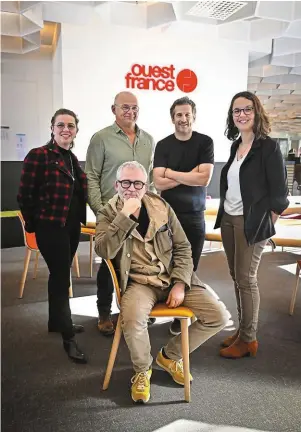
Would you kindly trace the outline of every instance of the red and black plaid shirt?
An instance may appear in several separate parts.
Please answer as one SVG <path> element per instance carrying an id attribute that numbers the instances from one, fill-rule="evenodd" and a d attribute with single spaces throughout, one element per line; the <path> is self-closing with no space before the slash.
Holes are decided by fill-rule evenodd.
<path id="1" fill-rule="evenodd" d="M 27 232 L 34 232 L 34 228 L 36 220 L 48 220 L 58 222 L 61 226 L 65 225 L 74 188 L 74 180 L 60 152 L 56 143 L 51 142 L 46 145 L 38 148 L 32 149 L 25 158 L 20 183 L 19 192 L 17 198 L 26 226 Z M 70 152 L 75 175 L 76 175 L 82 190 L 82 195 L 79 218 L 81 222 L 85 224 L 86 220 L 87 184 L 86 175 L 80 167 L 78 160 L 74 154 Z"/>

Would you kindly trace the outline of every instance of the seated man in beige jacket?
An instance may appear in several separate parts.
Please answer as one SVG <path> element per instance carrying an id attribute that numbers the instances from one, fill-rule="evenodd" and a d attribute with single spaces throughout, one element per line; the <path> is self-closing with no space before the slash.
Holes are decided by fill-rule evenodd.
<path id="1" fill-rule="evenodd" d="M 152 372 L 152 358 L 147 323 L 149 313 L 157 302 L 165 302 L 171 309 L 182 305 L 191 308 L 197 319 L 189 328 L 190 353 L 226 326 L 228 318 L 226 310 L 223 305 L 214 298 L 193 272 L 193 264 L 190 244 L 172 208 L 161 198 L 157 195 L 147 192 L 147 174 L 143 166 L 134 161 L 123 163 L 118 169 L 115 187 L 117 193 L 103 208 L 98 214 L 95 241 L 96 254 L 105 259 L 115 259 L 115 266 L 120 278 L 120 288 L 122 292 L 121 311 L 123 333 L 129 349 L 135 373 L 132 379 L 132 399 L 136 402 L 148 402 L 150 395 L 150 380 Z M 176 384 L 184 385 L 183 365 L 181 353 L 181 334 L 172 338 L 166 346 L 161 349 L 156 358 L 156 363 L 171 375 Z"/>

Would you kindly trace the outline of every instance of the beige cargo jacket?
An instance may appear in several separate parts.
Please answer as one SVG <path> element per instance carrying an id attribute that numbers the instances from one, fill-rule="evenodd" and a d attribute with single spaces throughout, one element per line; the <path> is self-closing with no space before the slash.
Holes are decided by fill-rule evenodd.
<path id="1" fill-rule="evenodd" d="M 178 282 L 184 282 L 188 290 L 193 285 L 203 286 L 193 271 L 193 264 L 190 244 L 172 208 L 159 196 L 149 192 L 145 194 L 142 200 L 147 210 L 150 221 L 149 232 L 153 238 L 154 249 L 158 258 L 164 265 L 173 283 Z M 116 206 L 119 198 L 116 194 L 102 209 L 98 214 L 97 221 L 95 241 L 95 250 L 98 255 L 105 259 L 114 259 L 114 266 L 119 279 L 120 287 L 122 293 L 126 290 L 131 264 L 134 237 L 138 234 L 136 230 L 138 223 L 127 217 L 117 210 Z"/>

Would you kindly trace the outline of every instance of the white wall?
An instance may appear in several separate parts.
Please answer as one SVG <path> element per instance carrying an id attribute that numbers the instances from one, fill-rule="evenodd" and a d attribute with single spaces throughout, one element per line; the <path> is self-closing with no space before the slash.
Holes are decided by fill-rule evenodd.
<path id="1" fill-rule="evenodd" d="M 52 70 L 53 76 L 52 74 L 53 90 L 53 112 L 63 107 L 63 92 L 62 69 L 62 43 L 60 35 L 60 28 L 57 34 L 56 33 L 55 49 L 53 53 L 52 62 Z"/>
<path id="2" fill-rule="evenodd" d="M 215 144 L 215 161 L 226 161 L 229 153 L 229 144 L 224 135 L 225 123 L 229 102 L 236 92 L 246 89 L 248 66 L 248 53 L 246 44 L 216 39 L 213 32 L 208 33 L 208 38 L 204 37 L 204 31 L 199 36 L 173 32 L 173 34 L 161 33 L 157 30 L 132 29 L 128 27 L 111 26 L 102 22 L 96 13 L 93 21 L 87 26 L 62 24 L 56 50 L 53 55 L 37 51 L 24 55 L 2 54 L 2 114 L 1 125 L 10 126 L 10 143 L 1 143 L 1 160 L 18 160 L 22 157 L 16 148 L 16 134 L 25 132 L 27 144 L 24 153 L 35 147 L 45 144 L 50 136 L 50 120 L 55 110 L 63 106 L 75 111 L 80 119 L 80 131 L 76 141 L 75 152 L 80 160 L 85 160 L 87 147 L 93 133 L 113 122 L 114 118 L 110 110 L 115 94 L 125 89 L 125 76 L 133 63 L 164 66 L 173 64 L 178 72 L 185 67 L 193 70 L 198 75 L 198 87 L 194 92 L 186 94 L 197 103 L 197 118 L 195 129 L 213 137 Z M 139 98 L 140 107 L 139 126 L 151 133 L 157 141 L 174 131 L 169 115 L 169 107 L 175 99 L 187 95 L 179 90 L 168 92 L 140 90 L 132 90 Z"/>
<path id="3" fill-rule="evenodd" d="M 110 107 L 116 93 L 125 89 L 125 76 L 133 63 L 167 66 L 173 64 L 178 71 L 186 67 L 196 72 L 198 79 L 198 88 L 188 95 L 197 103 L 197 118 L 195 129 L 211 136 L 215 142 L 215 161 L 226 161 L 229 153 L 229 143 L 224 136 L 225 123 L 230 100 L 235 93 L 247 89 L 248 53 L 246 44 L 236 42 L 191 36 L 182 33 L 170 35 L 156 31 L 114 26 L 102 23 L 96 16 L 93 22 L 85 27 L 68 24 L 61 24 L 62 47 L 63 95 L 64 106 L 75 111 L 80 117 L 80 131 L 76 140 L 75 152 L 81 160 L 85 159 L 87 147 L 91 136 L 98 130 L 112 123 L 114 119 Z M 169 116 L 169 109 L 174 99 L 187 95 L 179 90 L 168 92 L 133 90 L 139 99 L 140 109 L 139 126 L 153 135 L 157 141 L 174 131 Z"/>
<path id="4" fill-rule="evenodd" d="M 1 159 L 5 161 L 19 160 L 32 148 L 43 145 L 50 139 L 50 119 L 53 114 L 52 69 L 52 58 L 51 54 L 43 53 L 37 51 L 25 55 L 7 54 L 2 54 L 2 64 L 1 85 L 2 89 L 1 102 L 1 126 L 10 126 L 10 139 L 9 143 L 1 141 Z M 16 134 L 26 134 L 26 144 L 23 152 L 18 153 L 16 147 Z"/>

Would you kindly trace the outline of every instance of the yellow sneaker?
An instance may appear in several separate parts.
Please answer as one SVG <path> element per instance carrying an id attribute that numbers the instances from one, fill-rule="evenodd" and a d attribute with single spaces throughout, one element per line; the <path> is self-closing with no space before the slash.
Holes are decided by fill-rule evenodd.
<path id="1" fill-rule="evenodd" d="M 161 349 L 157 356 L 156 361 L 157 364 L 171 375 L 174 381 L 180 385 L 184 385 L 184 375 L 183 364 L 183 360 L 175 361 L 176 360 L 167 359 L 163 356 L 162 351 Z M 193 379 L 190 373 L 190 381 L 194 380 Z"/>
<path id="2" fill-rule="evenodd" d="M 139 403 L 146 403 L 149 401 L 150 397 L 150 380 L 152 373 L 152 369 L 150 368 L 147 372 L 143 372 L 137 373 L 132 377 L 131 381 L 132 385 L 131 390 L 131 395 L 134 402 Z"/>

